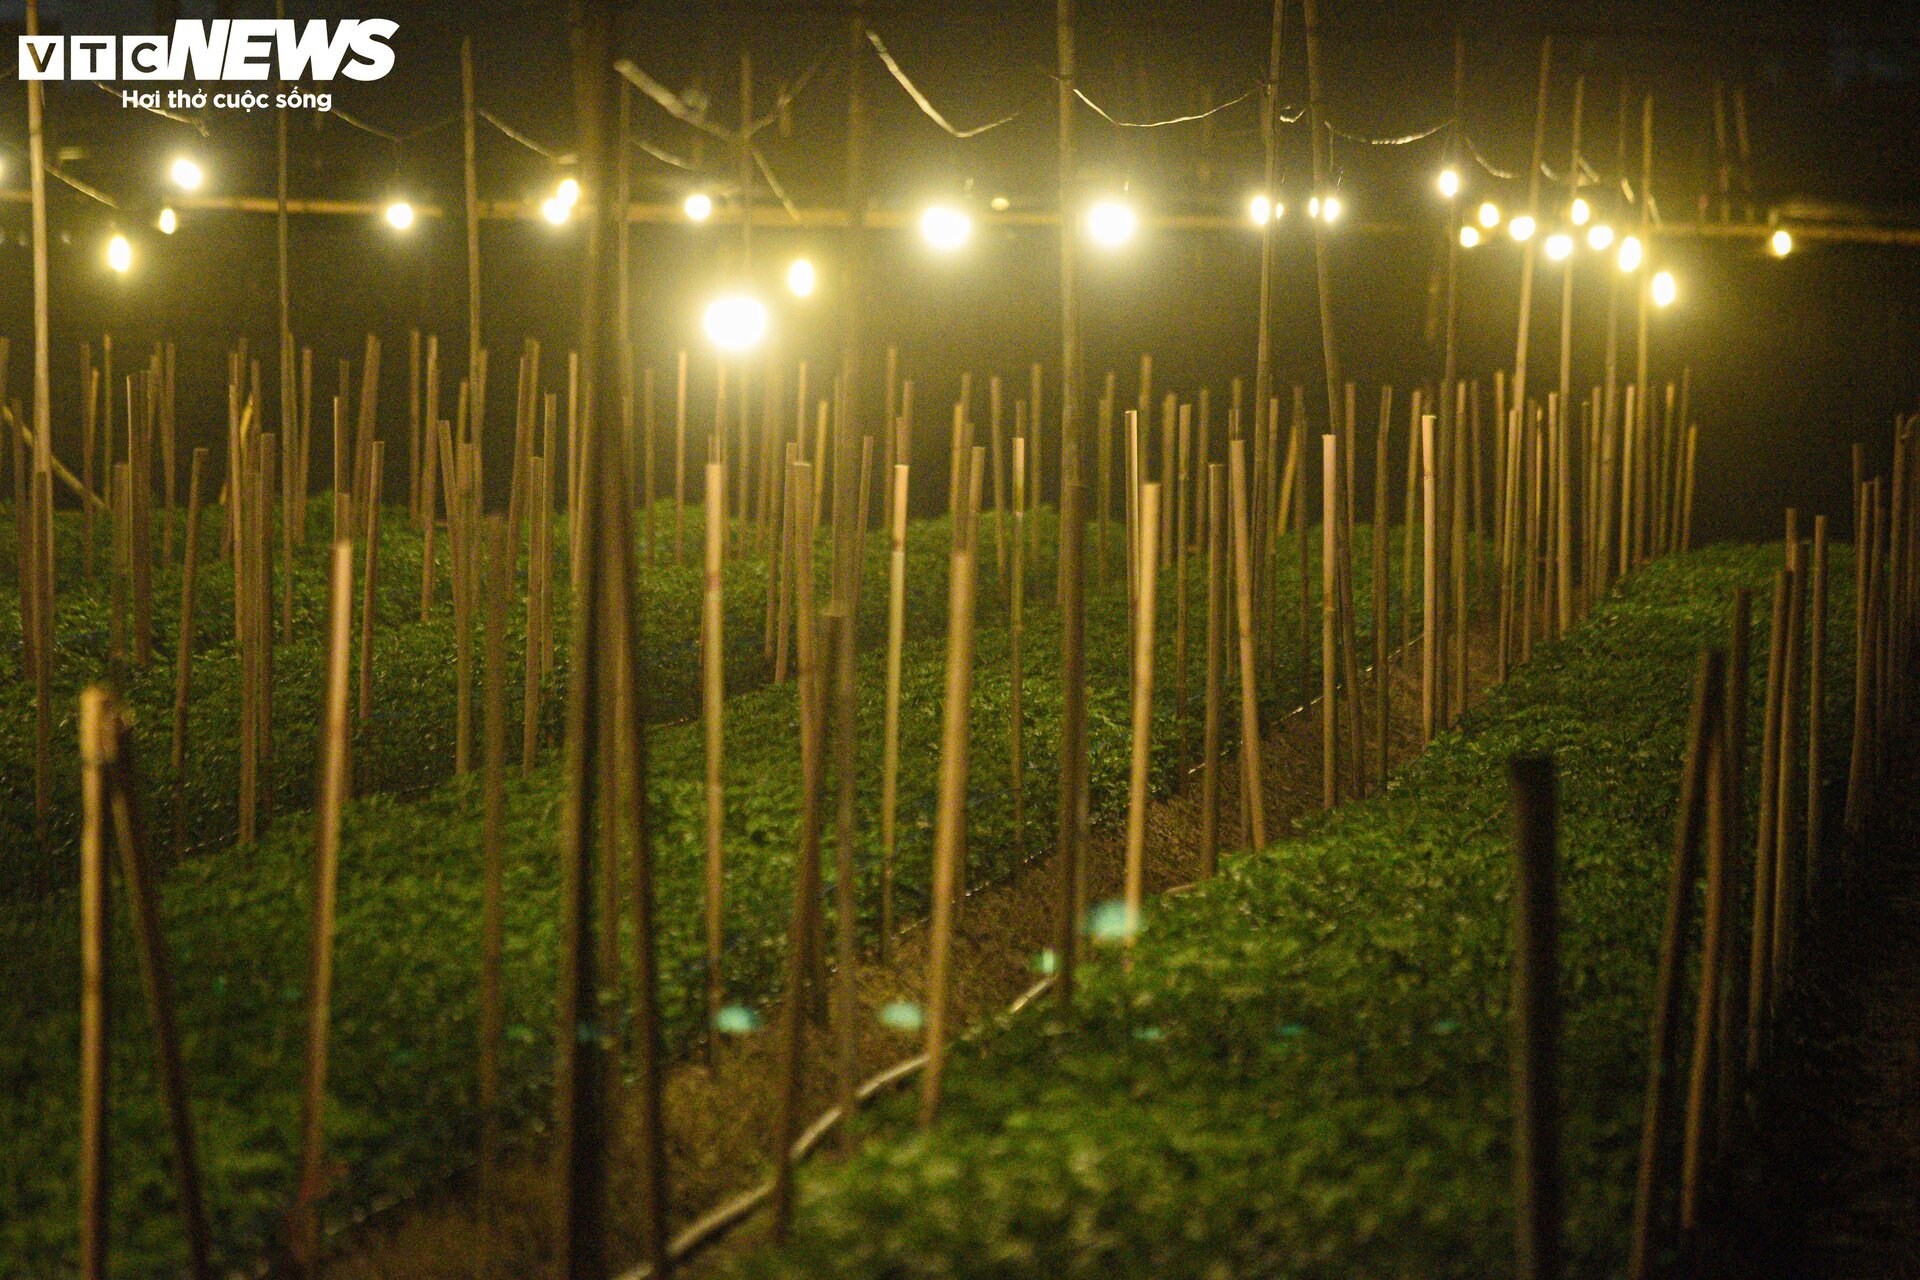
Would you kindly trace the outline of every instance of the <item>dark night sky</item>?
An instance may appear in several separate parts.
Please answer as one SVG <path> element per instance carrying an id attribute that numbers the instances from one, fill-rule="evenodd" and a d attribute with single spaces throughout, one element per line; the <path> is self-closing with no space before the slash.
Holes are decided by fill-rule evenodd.
<path id="1" fill-rule="evenodd" d="M 1920 7 L 1888 3 L 1341 4 L 1325 13 L 1329 118 L 1353 134 L 1407 134 L 1448 116 L 1454 24 L 1468 36 L 1467 130 L 1496 167 L 1525 169 L 1539 36 L 1557 42 L 1549 164 L 1564 166 L 1573 72 L 1587 75 L 1586 156 L 1600 175 L 1596 197 L 1617 189 L 1615 120 L 1622 89 L 1656 95 L 1656 193 L 1664 218 L 1689 221 L 1713 179 L 1712 94 L 1717 79 L 1748 94 L 1755 206 L 1810 202 L 1920 222 Z M 1756 533 L 1787 500 L 1844 508 L 1844 440 L 1883 436 L 1891 413 L 1920 398 L 1914 358 L 1920 250 L 1814 248 L 1776 264 L 1747 244 L 1684 243 L 1667 252 L 1687 291 L 1659 336 L 1659 377 L 1696 368 L 1708 532 Z M 272 193 L 272 117 L 220 114 L 203 141 L 179 124 L 123 110 L 98 88 L 70 85 L 50 95 L 50 139 L 72 171 L 123 200 L 119 214 L 54 188 L 57 342 L 74 344 L 111 322 L 129 342 L 178 337 L 188 366 L 217 388 L 220 352 L 243 330 L 267 348 L 274 328 L 271 218 L 199 214 L 168 242 L 146 229 L 166 157 L 187 146 L 205 158 L 216 191 Z M 1052 6 L 1044 0 L 938 3 L 870 4 L 870 23 L 935 103 L 960 127 L 1020 111 L 1013 124 L 967 142 L 948 138 L 927 121 L 868 55 L 874 201 L 911 210 L 932 197 L 1007 195 L 1017 209 L 1053 203 Z M 839 4 L 634 5 L 624 22 L 623 51 L 674 90 L 703 85 L 722 125 L 736 120 L 739 51 L 752 52 L 759 104 L 819 60 L 826 64 L 794 109 L 792 137 L 766 134 L 766 158 L 803 205 L 840 200 L 846 26 Z M 474 35 L 482 103 L 536 139 L 565 150 L 572 128 L 564 3 L 288 3 L 290 17 L 390 17 L 399 22 L 396 72 L 378 84 L 334 83 L 339 106 L 387 130 L 408 133 L 458 110 L 458 37 Z M 938 405 L 960 367 L 1016 369 L 1057 349 L 1052 233 L 984 228 L 959 261 L 934 261 L 907 236 L 877 236 L 876 333 L 901 347 Z M 1251 372 L 1257 248 L 1251 234 L 1163 231 L 1120 259 L 1088 261 L 1088 376 L 1129 369 L 1145 347 L 1183 390 Z M 1250 0 L 1176 5 L 1084 0 L 1080 7 L 1081 85 L 1118 118 L 1164 117 L 1239 95 L 1264 74 L 1270 9 Z M 352 354 L 369 326 L 400 344 L 409 323 L 457 335 L 465 306 L 457 225 L 424 224 L 404 242 L 367 219 L 296 220 L 295 329 L 322 359 Z M 1129 190 L 1154 210 L 1238 212 L 1259 178 L 1259 137 L 1252 99 L 1199 126 L 1124 132 L 1081 112 L 1085 186 Z M 1340 341 L 1355 379 L 1406 384 L 1439 371 L 1422 325 L 1437 234 L 1356 235 L 1337 248 Z M 381 200 L 393 192 L 458 205 L 459 129 L 446 127 L 398 147 L 332 119 L 305 115 L 294 126 L 293 194 Z M 571 344 L 572 238 L 541 226 L 487 225 L 485 302 L 491 345 L 512 349 L 529 332 L 559 350 Z M 666 226 L 635 236 L 641 358 L 664 364 L 674 346 L 695 341 L 694 300 L 737 266 L 730 232 Z M 1355 217 L 1438 227 L 1439 137 L 1402 147 L 1335 143 L 1336 175 Z M 1462 284 L 1463 363 L 1482 376 L 1513 358 L 1513 253 L 1471 255 Z M 1310 262 L 1297 218 L 1282 235 L 1279 377 L 1309 383 L 1319 369 Z M 482 196 L 544 196 L 557 168 L 482 125 Z M 28 262 L 23 206 L 0 206 L 0 326 L 24 353 Z M 698 176 L 644 158 L 636 163 L 636 197 L 676 200 L 695 184 L 724 195 L 736 161 L 711 142 Z M 153 29 L 149 2 L 45 3 L 46 28 L 120 34 Z M 788 352 L 827 349 L 831 292 L 775 317 Z M 4 84 L 0 189 L 24 186 L 24 94 Z M 768 230 L 755 241 L 767 285 L 796 251 L 830 259 L 829 236 Z M 99 268 L 97 248 L 110 225 L 129 230 L 152 269 L 118 281 Z M 636 98 L 636 130 L 662 149 L 691 158 L 697 134 Z M 1583 297 L 1575 382 L 1597 378 L 1602 273 Z M 1299 8 L 1288 9 L 1283 102 L 1306 99 Z M 1283 132 L 1284 192 L 1304 197 L 1308 137 L 1302 124 Z M 1513 202 L 1519 188 L 1469 169 L 1470 194 Z M 1558 315 L 1546 315 L 1535 341 L 1547 376 Z M 220 10 L 269 17 L 273 6 L 253 0 Z M 10 0 L 0 21 L 15 32 L 24 6 Z M 215 16 L 216 5 L 187 2 L 185 17 Z"/>

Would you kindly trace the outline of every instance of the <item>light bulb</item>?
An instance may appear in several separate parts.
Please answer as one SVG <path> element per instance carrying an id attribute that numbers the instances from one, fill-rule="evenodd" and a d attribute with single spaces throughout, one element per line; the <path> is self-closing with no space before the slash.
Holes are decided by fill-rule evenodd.
<path id="1" fill-rule="evenodd" d="M 696 223 L 703 223 L 709 219 L 713 211 L 713 204 L 711 198 L 703 192 L 696 192 L 689 195 L 684 202 L 683 211 L 689 220 Z"/>
<path id="2" fill-rule="evenodd" d="M 1596 223 L 1589 228 L 1587 234 L 1587 242 L 1590 249 L 1597 252 L 1604 251 L 1614 242 L 1614 231 L 1609 225 L 1602 223 Z"/>
<path id="3" fill-rule="evenodd" d="M 1443 197 L 1451 199 L 1457 196 L 1461 188 L 1461 180 L 1458 171 L 1450 166 L 1440 172 L 1437 179 L 1437 187 Z"/>
<path id="4" fill-rule="evenodd" d="M 1516 242 L 1525 242 L 1532 237 L 1536 229 L 1536 222 L 1532 216 L 1523 214 L 1513 218 L 1509 224 L 1509 233 Z"/>
<path id="5" fill-rule="evenodd" d="M 940 251 L 951 252 L 963 246 L 971 234 L 971 220 L 965 212 L 950 206 L 937 205 L 927 208 L 922 215 L 920 225 L 922 235 L 928 244 Z"/>
<path id="6" fill-rule="evenodd" d="M 393 229 L 403 231 L 408 229 L 413 225 L 415 218 L 415 211 L 409 202 L 402 200 L 395 200 L 387 206 L 384 213 L 385 219 Z"/>
<path id="7" fill-rule="evenodd" d="M 1477 212 L 1479 224 L 1483 229 L 1490 230 L 1498 226 L 1501 216 L 1498 206 L 1489 200 L 1481 204 Z"/>

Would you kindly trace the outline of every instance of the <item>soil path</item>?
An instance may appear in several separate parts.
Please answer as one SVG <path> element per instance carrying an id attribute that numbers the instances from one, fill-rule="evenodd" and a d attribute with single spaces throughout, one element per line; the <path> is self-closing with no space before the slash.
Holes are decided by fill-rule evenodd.
<path id="1" fill-rule="evenodd" d="M 552 1260 L 549 1163 L 537 1142 L 506 1165 L 484 1201 L 470 1185 L 453 1185 L 352 1233 L 322 1272 L 333 1280 L 476 1280 L 545 1274 Z M 695 1060 L 673 1068 L 666 1082 L 665 1103 L 674 1231 L 767 1177 L 769 1139 L 775 1125 L 780 1041 L 775 1015 L 758 1034 L 723 1038 L 711 1063 Z M 971 1026 L 1003 1009 L 1035 982 L 1035 959 L 1052 941 L 1056 875 L 1043 858 L 1003 882 L 979 886 L 960 912 L 953 959 L 955 1026 Z M 910 927 L 895 942 L 884 964 L 868 955 L 857 970 L 859 1063 L 863 1079 L 920 1050 L 920 1035 L 891 1028 L 881 1011 L 924 996 L 926 931 Z M 1321 794 L 1318 702 L 1270 727 L 1263 741 L 1263 789 L 1270 839 L 1284 839 L 1295 820 L 1319 808 Z M 1180 792 L 1151 807 L 1147 836 L 1146 891 L 1155 895 L 1194 882 L 1199 864 L 1200 782 L 1197 771 Z M 1390 757 L 1396 765 L 1419 751 L 1419 652 L 1416 647 L 1400 650 L 1391 663 Z M 1087 903 L 1109 901 L 1121 893 L 1123 832 L 1103 829 L 1092 832 L 1087 849 Z M 616 1205 L 635 1203 L 635 1126 L 624 1112 L 615 1117 L 609 1201 Z M 808 1037 L 809 1115 L 818 1114 L 833 1103 L 831 1074 L 837 1042 L 831 1028 Z M 1230 759 L 1222 767 L 1220 837 L 1223 860 L 1240 846 L 1238 764 Z M 641 1246 L 629 1214 L 610 1214 L 614 1258 L 624 1263 L 638 1256 Z M 1475 701 L 1492 677 L 1491 635 L 1473 637 L 1471 688 Z M 1374 698 L 1371 672 L 1361 677 L 1370 709 Z M 1228 731 L 1238 720 L 1230 705 Z"/>

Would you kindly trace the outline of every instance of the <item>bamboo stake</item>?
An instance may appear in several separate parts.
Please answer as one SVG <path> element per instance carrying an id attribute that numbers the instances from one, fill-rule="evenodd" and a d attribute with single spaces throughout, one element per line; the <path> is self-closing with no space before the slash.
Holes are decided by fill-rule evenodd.
<path id="1" fill-rule="evenodd" d="M 1628 1273 L 1636 1280 L 1646 1280 L 1655 1270 L 1662 1197 L 1671 1181 L 1670 1134 L 1677 1068 L 1673 1051 L 1681 1033 L 1680 1020 L 1692 915 L 1711 776 L 1712 744 L 1720 733 L 1724 708 L 1725 654 L 1711 648 L 1703 652 L 1695 683 L 1677 818 L 1651 1034 L 1650 1065 L 1642 1127 Z"/>
<path id="2" fill-rule="evenodd" d="M 154 1035 L 156 1064 L 175 1154 L 174 1170 L 190 1275 L 197 1280 L 211 1280 L 210 1245 L 201 1188 L 199 1162 L 177 1026 L 171 964 L 161 928 L 147 833 L 139 800 L 141 792 L 130 727 L 124 715 L 109 701 L 107 721 L 111 807 L 150 1024 Z"/>
<path id="3" fill-rule="evenodd" d="M 1516 1276 L 1523 1280 L 1555 1280 L 1562 1274 L 1564 1205 L 1561 1161 L 1559 1063 L 1560 1036 L 1557 811 L 1555 768 L 1550 756 L 1529 756 L 1512 759 L 1509 768 L 1515 826 L 1514 967 L 1516 1026 L 1513 1064 L 1515 1107 Z"/>
<path id="4" fill-rule="evenodd" d="M 881 830 L 881 927 L 878 948 L 883 965 L 887 960 L 894 929 L 893 882 L 897 835 L 901 686 L 905 621 L 906 521 L 910 466 L 903 462 L 894 464 L 889 515 L 889 583 L 883 727 Z M 1015 471 L 1016 523 L 1019 509 L 1019 459 L 1016 441 Z"/>
<path id="5" fill-rule="evenodd" d="M 724 745 L 723 727 L 724 695 L 723 579 L 726 476 L 724 464 L 708 463 L 705 469 L 705 516 L 706 538 L 702 625 L 702 715 L 705 749 L 705 910 L 706 978 L 709 1027 L 721 1008 L 724 990 L 722 966 L 723 919 Z"/>
<path id="6" fill-rule="evenodd" d="M 377 580 L 380 538 L 380 496 L 385 442 L 375 441 L 371 450 L 365 508 L 364 589 L 361 619 L 359 666 L 359 722 L 362 727 L 370 722 L 372 711 L 373 677 L 373 639 L 377 599 Z"/>
<path id="7" fill-rule="evenodd" d="M 1746 1049 L 1746 1071 L 1749 1076 L 1756 1072 L 1761 1062 L 1772 1006 L 1772 924 L 1777 826 L 1775 810 L 1779 792 L 1779 736 L 1789 580 L 1786 570 L 1776 573 L 1768 656 L 1768 677 L 1759 787 L 1760 805 L 1754 872 L 1748 994 L 1748 1039 Z"/>
<path id="8" fill-rule="evenodd" d="M 688 352 L 684 348 L 677 352 L 674 455 L 674 547 L 673 562 L 677 565 L 682 561 L 683 545 L 687 451 L 686 447 L 688 383 Z"/>
<path id="9" fill-rule="evenodd" d="M 1243 804 L 1250 816 L 1252 849 L 1264 848 L 1267 841 L 1262 783 L 1265 776 L 1259 759 L 1261 750 L 1252 628 L 1251 563 L 1247 517 L 1246 467 L 1244 441 L 1236 440 L 1229 446 L 1230 490 L 1241 694 Z"/>
<path id="10" fill-rule="evenodd" d="M 1016 436 L 1012 445 L 1013 539 L 1008 614 L 1010 675 L 1009 711 L 1010 757 L 1016 857 L 1024 858 L 1025 845 L 1024 764 L 1024 615 L 1025 611 L 1026 511 L 1030 496 L 1027 487 L 1027 440 Z"/>
<path id="11" fill-rule="evenodd" d="M 1811 896 L 1818 882 L 1823 856 L 1824 815 L 1822 778 L 1824 761 L 1823 734 L 1826 695 L 1827 569 L 1828 516 L 1815 515 L 1812 548 L 1808 668 L 1806 773 L 1807 771 L 1803 892 Z"/>
<path id="12" fill-rule="evenodd" d="M 975 569 L 977 544 L 974 527 L 980 486 L 980 463 L 973 462 L 970 500 L 959 516 L 965 530 L 955 542 L 951 558 L 948 642 L 935 834 L 926 1008 L 926 1057 L 918 1115 L 921 1127 L 931 1126 L 939 1103 L 946 1047 L 951 955 L 959 888 L 969 760 L 970 716 L 973 678 Z"/>
<path id="13" fill-rule="evenodd" d="M 107 835 L 109 793 L 108 770 L 113 750 L 111 724 L 112 696 L 97 685 L 82 692 L 80 704 L 80 742 L 82 758 L 82 818 L 80 860 L 81 973 L 79 1197 L 79 1269 L 85 1280 L 105 1280 L 109 1265 L 108 1215 L 110 1207 L 108 1116 L 109 1046 L 111 1008 L 109 895 Z"/>
<path id="14" fill-rule="evenodd" d="M 1337 805 L 1339 795 L 1337 691 L 1336 687 L 1338 591 L 1337 585 L 1338 537 L 1337 496 L 1339 489 L 1337 439 L 1332 433 L 1322 435 L 1323 498 L 1321 584 L 1321 684 L 1322 808 L 1330 809 Z"/>
<path id="15" fill-rule="evenodd" d="M 208 451 L 203 447 L 194 449 L 190 469 L 187 521 L 177 641 L 170 764 L 172 780 L 173 853 L 177 860 L 184 848 L 185 832 L 185 767 L 188 739 L 194 630 L 193 615 L 197 582 L 201 488 Z"/>
<path id="16" fill-rule="evenodd" d="M 1207 602 L 1205 719 L 1202 750 L 1202 825 L 1200 858 L 1202 879 L 1213 877 L 1217 869 L 1223 674 L 1225 665 L 1224 613 L 1225 609 L 1225 464 L 1210 463 L 1207 467 Z"/>
<path id="17" fill-rule="evenodd" d="M 1734 592 L 1728 665 L 1726 731 L 1727 747 L 1727 840 L 1738 841 L 1742 836 L 1744 820 L 1744 791 L 1751 636 L 1751 589 L 1742 586 Z M 1717 1133 L 1721 1145 L 1724 1149 L 1737 1100 L 1744 1061 L 1744 1045 L 1741 1039 L 1746 992 L 1737 969 L 1737 928 L 1729 927 L 1723 930 L 1721 967 L 1724 977 L 1718 1016 L 1716 1074 L 1717 1114 L 1729 1121 Z"/>
<path id="18" fill-rule="evenodd" d="M 1128 818 L 1125 839 L 1125 925 L 1126 965 L 1130 969 L 1133 940 L 1139 931 L 1144 879 L 1144 860 L 1151 756 L 1156 578 L 1158 570 L 1158 534 L 1162 513 L 1160 483 L 1142 485 L 1139 559 L 1141 575 L 1133 640 L 1135 651 L 1132 704 Z"/>
<path id="19" fill-rule="evenodd" d="M 1438 588 L 1435 451 L 1435 417 L 1427 413 L 1420 420 L 1423 486 L 1422 589 L 1423 607 L 1421 641 L 1422 680 L 1421 689 L 1421 730 L 1423 743 L 1432 741 L 1437 727 L 1438 636 L 1436 632 Z"/>
<path id="20" fill-rule="evenodd" d="M 1799 678 L 1806 574 L 1795 524 L 1796 512 L 1789 510 L 1787 547 L 1788 585 L 1789 590 L 1785 652 L 1783 658 L 1775 783 L 1778 793 L 1773 811 L 1776 825 L 1774 863 L 1770 993 L 1776 1004 L 1785 998 L 1796 930 L 1803 865 L 1795 841 L 1796 740 L 1798 736 Z"/>
<path id="21" fill-rule="evenodd" d="M 319 1266 L 319 1204 L 327 1192 L 324 1162 L 324 1120 L 341 811 L 345 797 L 348 763 L 348 679 L 352 607 L 352 549 L 350 543 L 336 542 L 331 559 L 326 685 L 324 693 L 310 943 L 300 1129 L 301 1143 L 300 1175 L 293 1216 L 293 1253 L 304 1274 L 313 1275 Z"/>
<path id="22" fill-rule="evenodd" d="M 500 1055 L 504 1018 L 503 981 L 503 840 L 506 743 L 506 603 L 512 590 L 513 560 L 508 525 L 499 513 L 487 518 L 488 584 L 485 607 L 485 683 L 483 701 L 483 804 L 481 962 L 479 1002 L 479 1035 L 480 1185 L 486 1193 L 495 1188 L 500 1142 Z"/>
<path id="23" fill-rule="evenodd" d="M 1699 1228 L 1701 1196 L 1708 1148 L 1725 1117 L 1713 1112 L 1710 1099 L 1716 1062 L 1726 1047 L 1720 1038 L 1725 1025 L 1720 1009 L 1728 998 L 1726 961 L 1731 958 L 1728 918 L 1733 905 L 1727 865 L 1733 833 L 1729 825 L 1731 776 L 1728 736 L 1723 708 L 1722 722 L 1706 743 L 1708 753 L 1705 770 L 1705 841 L 1706 884 L 1699 981 L 1687 1090 L 1680 1187 L 1680 1226 L 1683 1236 L 1691 1237 Z M 1725 684 L 1710 687 L 1710 695 L 1725 700 Z"/>
<path id="24" fill-rule="evenodd" d="M 842 1116 L 850 1119 L 854 1113 L 858 1080 L 856 964 L 855 851 L 855 715 L 857 707 L 857 675 L 854 618 L 850 603 L 833 605 L 822 619 L 833 649 L 832 695 L 835 721 L 833 735 L 837 788 L 835 913 L 836 917 L 835 1022 L 838 1034 L 837 1097 Z M 850 1124 L 841 1128 L 843 1150 L 851 1151 L 852 1130 Z"/>
<path id="25" fill-rule="evenodd" d="M 449 438 L 448 424 L 437 420 L 426 427 L 429 437 L 422 486 L 423 533 L 420 620 L 423 624 L 428 621 L 433 603 L 436 574 L 435 546 L 437 523 L 435 508 L 438 499 L 437 483 L 441 468 L 436 465 L 436 460 L 450 446 L 442 442 L 435 448 L 436 438 L 443 441 Z"/>
<path id="26" fill-rule="evenodd" d="M 1375 735 L 1376 772 L 1381 790 L 1385 789 L 1390 757 L 1390 714 L 1391 688 L 1389 623 L 1390 615 L 1388 557 L 1389 492 L 1388 479 L 1391 408 L 1391 388 L 1383 388 L 1380 421 L 1376 440 L 1370 575 L 1372 590 L 1372 624 L 1374 649 Z"/>
<path id="27" fill-rule="evenodd" d="M 1175 529 L 1171 554 L 1175 575 L 1175 684 L 1176 776 L 1183 789 L 1189 770 L 1189 736 L 1187 730 L 1188 686 L 1188 525 L 1191 452 L 1191 405 L 1183 405 L 1180 412 L 1177 449 L 1176 492 L 1173 507 Z"/>

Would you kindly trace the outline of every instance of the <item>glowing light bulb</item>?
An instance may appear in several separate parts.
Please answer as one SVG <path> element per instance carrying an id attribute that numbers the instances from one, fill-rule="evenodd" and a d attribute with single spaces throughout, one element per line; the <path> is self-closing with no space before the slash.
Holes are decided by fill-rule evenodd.
<path id="1" fill-rule="evenodd" d="M 1794 244 L 1793 237 L 1788 230 L 1783 228 L 1773 231 L 1769 243 L 1771 252 L 1777 257 L 1784 257 L 1793 251 Z"/>
<path id="2" fill-rule="evenodd" d="M 1094 205 L 1087 215 L 1087 230 L 1093 240 L 1104 247 L 1113 248 L 1124 244 L 1136 233 L 1138 222 L 1137 215 L 1129 205 L 1117 200 L 1104 200 Z"/>
<path id="3" fill-rule="evenodd" d="M 167 207 L 162 209 L 157 219 L 156 226 L 163 234 L 170 235 L 174 234 L 177 229 L 177 216 L 173 208 Z"/>
<path id="4" fill-rule="evenodd" d="M 1664 308 L 1670 306 L 1677 298 L 1677 284 L 1671 272 L 1663 270 L 1654 275 L 1651 282 L 1651 297 L 1656 306 Z"/>
<path id="5" fill-rule="evenodd" d="M 1249 214 L 1254 226 L 1265 226 L 1272 218 L 1272 204 L 1268 196 L 1264 194 L 1257 194 L 1251 198 L 1249 206 Z"/>
<path id="6" fill-rule="evenodd" d="M 577 204 L 580 193 L 580 185 L 576 179 L 569 177 L 560 182 L 556 190 L 555 199 L 561 204 L 570 209 Z"/>
<path id="7" fill-rule="evenodd" d="M 1591 250 L 1598 252 L 1606 250 L 1613 242 L 1615 233 L 1609 225 L 1602 223 L 1597 223 L 1590 227 L 1587 233 L 1587 242 Z"/>
<path id="8" fill-rule="evenodd" d="M 415 218 L 415 211 L 409 201 L 397 200 L 390 203 L 384 211 L 385 220 L 394 230 L 405 231 L 413 225 Z"/>
<path id="9" fill-rule="evenodd" d="M 1317 195 L 1310 198 L 1308 209 L 1309 218 L 1316 220 L 1320 217 L 1321 203 L 1320 199 Z"/>
<path id="10" fill-rule="evenodd" d="M 1483 229 L 1491 230 L 1498 226 L 1502 215 L 1497 205 L 1490 201 L 1485 201 L 1479 207 L 1477 213 L 1479 224 Z"/>
<path id="11" fill-rule="evenodd" d="M 996 195 L 989 201 L 989 207 L 996 212 L 1006 212 L 1010 207 L 1010 201 L 1005 195 Z"/>
<path id="12" fill-rule="evenodd" d="M 123 234 L 115 234 L 110 239 L 107 246 L 107 265 L 116 273 L 124 274 L 130 270 L 132 259 L 131 244 Z"/>
<path id="13" fill-rule="evenodd" d="M 800 258 L 794 260 L 789 266 L 786 279 L 789 291 L 797 297 L 806 298 L 814 292 L 817 282 L 817 275 L 815 267 L 808 259 Z"/>
<path id="14" fill-rule="evenodd" d="M 715 300 L 707 308 L 704 317 L 704 327 L 708 336 L 717 346 L 730 351 L 742 351 L 757 345 L 766 334 L 768 318 L 765 306 L 756 299 L 743 295 L 727 295 Z"/>
<path id="15" fill-rule="evenodd" d="M 197 190 L 204 182 L 204 173 L 200 165 L 186 155 L 173 159 L 169 170 L 172 181 L 181 189 L 189 191 Z"/>
<path id="16" fill-rule="evenodd" d="M 1330 225 L 1334 223 L 1341 217 L 1343 210 L 1343 203 L 1337 195 L 1328 195 L 1322 205 L 1322 215 L 1325 222 Z"/>
<path id="17" fill-rule="evenodd" d="M 1643 259 L 1643 246 L 1638 237 L 1629 235 L 1621 243 L 1618 255 L 1618 264 L 1621 271 L 1631 273 L 1639 268 Z"/>
<path id="18" fill-rule="evenodd" d="M 1562 261 L 1569 257 L 1573 250 L 1573 241 L 1571 236 L 1565 233 L 1555 233 L 1547 238 L 1543 247 L 1548 258 L 1554 261 Z"/>
<path id="19" fill-rule="evenodd" d="M 1588 202 L 1583 198 L 1576 197 L 1570 207 L 1570 219 L 1575 226 L 1585 226 L 1591 218 L 1591 208 Z"/>
<path id="20" fill-rule="evenodd" d="M 568 221 L 572 208 L 557 195 L 542 202 L 540 208 L 542 217 L 552 225 L 563 225 Z"/>
<path id="21" fill-rule="evenodd" d="M 1470 249 L 1478 246 L 1481 242 L 1481 236 L 1479 230 L 1470 224 L 1461 226 L 1459 233 L 1459 242 L 1462 247 Z"/>
<path id="22" fill-rule="evenodd" d="M 923 212 L 920 223 L 921 234 L 928 244 L 940 251 L 951 252 L 960 248 L 970 238 L 971 220 L 965 212 L 950 206 L 936 205 L 928 208 Z"/>
<path id="23" fill-rule="evenodd" d="M 1511 238 L 1518 242 L 1525 242 L 1533 236 L 1536 230 L 1536 222 L 1532 216 L 1523 214 L 1512 219 L 1508 225 Z"/>
<path id="24" fill-rule="evenodd" d="M 1441 195 L 1449 200 L 1457 196 L 1461 188 L 1461 180 L 1458 171 L 1451 167 L 1446 167 L 1439 173 L 1437 180 L 1437 186 Z"/>
<path id="25" fill-rule="evenodd" d="M 703 192 L 696 192 L 689 195 L 684 202 L 683 211 L 689 220 L 696 223 L 703 223 L 709 219 L 713 211 L 713 204 L 711 198 Z"/>

